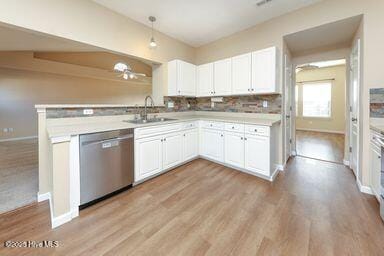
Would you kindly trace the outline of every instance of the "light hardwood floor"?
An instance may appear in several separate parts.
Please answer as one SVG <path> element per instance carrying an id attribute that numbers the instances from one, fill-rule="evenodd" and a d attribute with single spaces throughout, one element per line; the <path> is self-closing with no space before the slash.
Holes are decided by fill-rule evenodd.
<path id="1" fill-rule="evenodd" d="M 8 240 L 59 240 L 59 247 L 54 249 L 7 249 L 0 247 L 0 255 L 220 255 L 320 255 L 384 255 L 384 225 L 379 216 L 379 205 L 374 197 L 362 194 L 357 189 L 352 172 L 341 165 L 297 157 L 290 160 L 285 172 L 280 173 L 273 183 L 219 165 L 202 159 L 196 160 L 80 212 L 80 216 L 71 222 L 54 230 L 50 229 L 48 202 L 40 203 L 13 213 L 0 216 L 0 242 Z"/>
<path id="2" fill-rule="evenodd" d="M 311 158 L 339 163 L 343 163 L 344 155 L 344 144 L 345 136 L 342 134 L 319 132 L 307 131 L 296 130 L 296 149 L 297 155 Z"/>
<path id="3" fill-rule="evenodd" d="M 36 201 L 38 189 L 38 148 L 37 139 L 27 139 L 27 140 L 0 142 L 0 213 L 12 210 L 27 205 Z"/>

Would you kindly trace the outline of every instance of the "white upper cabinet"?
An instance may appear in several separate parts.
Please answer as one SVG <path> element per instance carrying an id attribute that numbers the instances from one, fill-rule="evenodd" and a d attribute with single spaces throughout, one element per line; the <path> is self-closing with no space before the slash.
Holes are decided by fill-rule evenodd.
<path id="1" fill-rule="evenodd" d="M 220 96 L 231 95 L 232 93 L 232 62 L 231 57 L 227 59 L 222 60 L 215 62 L 214 63 L 214 89 L 213 96 Z"/>
<path id="2" fill-rule="evenodd" d="M 168 62 L 168 96 L 189 96 L 196 97 L 196 66 L 190 63 L 185 62 L 180 60 L 175 60 Z"/>
<path id="3" fill-rule="evenodd" d="M 252 85 L 253 93 L 278 93 L 277 78 L 278 77 L 277 70 L 278 70 L 277 65 L 277 51 L 276 47 L 269 48 L 258 51 L 252 53 Z"/>
<path id="4" fill-rule="evenodd" d="M 207 64 L 201 65 L 197 67 L 197 78 L 198 96 L 204 97 L 205 96 L 212 96 L 214 91 L 213 82 L 213 63 L 209 63 Z"/>
<path id="5" fill-rule="evenodd" d="M 247 53 L 242 55 L 236 56 L 232 58 L 232 94 L 237 95 L 249 94 L 252 93 L 251 78 L 252 71 L 251 67 L 252 59 L 252 55 L 251 53 Z"/>

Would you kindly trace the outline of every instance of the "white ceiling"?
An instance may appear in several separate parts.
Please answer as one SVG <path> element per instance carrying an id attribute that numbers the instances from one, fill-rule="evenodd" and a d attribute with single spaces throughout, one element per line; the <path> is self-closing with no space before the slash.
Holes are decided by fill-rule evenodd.
<path id="1" fill-rule="evenodd" d="M 293 55 L 298 55 L 305 52 L 326 47 L 330 47 L 334 46 L 341 47 L 350 45 L 355 34 L 360 24 L 362 17 L 360 16 L 353 17 L 316 27 L 285 36 L 284 38 L 286 42 L 288 47 Z"/>
<path id="2" fill-rule="evenodd" d="M 263 0 L 183 0 L 97 0 L 92 0 L 108 8 L 146 25 L 151 26 L 148 17 L 152 15 L 156 17 L 155 29 L 190 45 L 197 47 L 253 26 L 257 24 L 322 0 L 273 0 L 262 6 L 259 7 L 255 4 Z"/>
<path id="3" fill-rule="evenodd" d="M 60 38 L 32 32 L 19 29 L 2 26 L 0 26 L 0 51 L 95 51 L 99 50 L 98 48 L 84 44 L 73 41 Z"/>

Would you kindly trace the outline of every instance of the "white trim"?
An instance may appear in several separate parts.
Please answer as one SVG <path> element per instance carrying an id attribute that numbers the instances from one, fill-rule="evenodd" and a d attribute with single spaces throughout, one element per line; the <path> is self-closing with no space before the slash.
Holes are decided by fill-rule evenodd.
<path id="1" fill-rule="evenodd" d="M 77 217 L 79 213 L 80 197 L 80 162 L 79 157 L 80 159 L 79 146 L 79 137 L 77 134 L 76 136 L 72 136 L 70 142 L 70 207 L 72 215 L 71 214 L 72 218 L 73 218 Z"/>
<path id="2" fill-rule="evenodd" d="M 293 150 L 292 152 L 292 156 L 297 156 L 297 154 L 296 150 Z"/>
<path id="3" fill-rule="evenodd" d="M 367 194 L 374 195 L 373 191 L 372 191 L 371 187 L 367 186 L 363 186 L 361 183 L 359 179 L 356 179 L 358 187 L 360 192 Z"/>
<path id="4" fill-rule="evenodd" d="M 280 171 L 284 171 L 285 167 L 285 165 L 279 164 L 277 164 L 276 167 L 276 169 Z"/>
<path id="5" fill-rule="evenodd" d="M 65 142 L 69 142 L 71 139 L 71 137 L 69 136 L 60 136 L 56 137 L 52 137 L 51 139 L 51 143 L 53 144 Z"/>
<path id="6" fill-rule="evenodd" d="M 332 133 L 341 134 L 345 134 L 345 132 L 343 131 L 327 130 L 322 129 L 318 129 L 302 128 L 296 128 L 296 130 L 301 131 L 310 131 L 317 132 Z"/>
<path id="7" fill-rule="evenodd" d="M 16 138 L 0 139 L 0 142 L 17 141 L 24 140 L 32 139 L 35 139 L 39 137 L 36 135 L 33 136 L 17 137 Z"/>
<path id="8" fill-rule="evenodd" d="M 350 164 L 349 160 L 343 159 L 343 164 L 346 166 L 350 166 Z"/>
<path id="9" fill-rule="evenodd" d="M 52 229 L 53 229 L 70 221 L 71 221 L 72 217 L 72 211 L 65 213 L 59 216 L 53 218 L 51 223 Z"/>
<path id="10" fill-rule="evenodd" d="M 51 193 L 49 192 L 42 194 L 41 195 L 38 191 L 37 196 L 37 200 L 38 202 L 42 202 L 47 200 L 51 200 Z"/>
<path id="11" fill-rule="evenodd" d="M 46 113 L 46 108 L 41 108 L 36 105 L 35 108 L 37 109 L 37 113 Z"/>

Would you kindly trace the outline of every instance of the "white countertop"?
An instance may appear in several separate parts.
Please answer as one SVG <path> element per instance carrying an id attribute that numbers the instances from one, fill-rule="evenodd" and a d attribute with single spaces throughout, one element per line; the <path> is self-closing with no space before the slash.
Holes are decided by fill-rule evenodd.
<path id="1" fill-rule="evenodd" d="M 132 105 L 122 104 L 38 104 L 34 106 L 37 109 L 49 109 L 60 108 L 64 109 L 79 108 L 121 108 L 136 107 L 138 106 L 143 108 L 144 104 L 136 104 Z M 164 105 L 155 105 L 155 107 L 164 107 Z"/>
<path id="2" fill-rule="evenodd" d="M 169 124 L 187 121 L 204 120 L 208 120 L 221 122 L 225 122 L 271 126 L 280 123 L 280 115 L 266 114 L 253 117 L 249 117 L 241 115 L 237 116 L 218 116 L 216 113 L 200 115 L 187 113 L 189 114 L 167 115 L 160 115 L 165 117 L 178 119 L 169 121 L 140 124 L 135 124 L 122 121 L 125 120 L 132 119 L 132 115 L 120 116 L 114 116 L 91 118 L 87 117 L 83 118 L 74 118 L 75 122 L 71 122 L 71 118 L 49 119 L 47 121 L 47 131 L 50 138 L 83 134 L 108 131 L 114 130 L 134 128 Z"/>
<path id="3" fill-rule="evenodd" d="M 370 118 L 370 128 L 375 131 L 379 133 L 382 133 L 384 136 L 384 118 Z"/>

